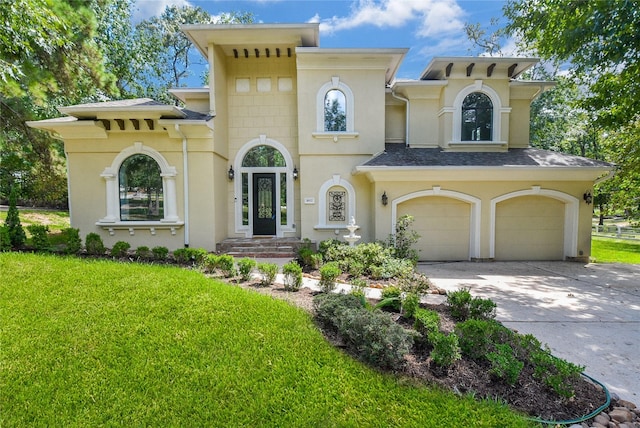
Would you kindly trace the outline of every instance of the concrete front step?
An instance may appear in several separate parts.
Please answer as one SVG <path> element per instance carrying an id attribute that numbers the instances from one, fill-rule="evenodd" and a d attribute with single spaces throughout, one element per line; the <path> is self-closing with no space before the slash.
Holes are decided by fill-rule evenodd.
<path id="1" fill-rule="evenodd" d="M 274 257 L 279 258 L 291 258 L 295 257 L 299 248 L 307 243 L 296 238 L 257 237 L 259 238 L 229 238 L 217 244 L 217 252 L 229 254 L 235 257 L 245 257 L 268 258 Z"/>

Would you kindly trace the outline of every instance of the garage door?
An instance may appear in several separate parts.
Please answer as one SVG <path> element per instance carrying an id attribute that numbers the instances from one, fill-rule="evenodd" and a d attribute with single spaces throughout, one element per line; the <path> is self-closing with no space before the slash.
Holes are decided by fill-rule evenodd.
<path id="1" fill-rule="evenodd" d="M 412 228 L 420 235 L 420 241 L 413 247 L 419 250 L 419 259 L 423 261 L 469 260 L 470 234 L 470 226 L 471 204 L 447 197 L 430 196 L 412 199 L 398 205 L 398 217 L 408 214 L 415 218 Z"/>
<path id="2" fill-rule="evenodd" d="M 496 260 L 562 260 L 564 256 L 564 228 L 565 204 L 558 200 L 542 196 L 524 196 L 503 201 L 496 205 L 496 223 L 495 256 Z"/>

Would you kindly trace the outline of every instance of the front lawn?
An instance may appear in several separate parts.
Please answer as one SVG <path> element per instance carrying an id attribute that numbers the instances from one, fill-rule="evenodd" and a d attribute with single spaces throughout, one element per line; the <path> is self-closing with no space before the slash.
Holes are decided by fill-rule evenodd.
<path id="1" fill-rule="evenodd" d="M 636 241 L 619 240 L 607 238 L 595 237 L 592 238 L 592 257 L 596 262 L 600 262 L 636 264 L 640 264 L 640 242 Z"/>
<path id="2" fill-rule="evenodd" d="M 351 359 L 328 344 L 306 313 L 281 301 L 206 278 L 199 273 L 175 268 L 14 253 L 0 253 L 0 319 L 0 426 L 359 426 L 528 426 L 532 424 L 499 403 L 462 398 L 439 390 L 413 385 L 409 381 L 378 373 Z"/>

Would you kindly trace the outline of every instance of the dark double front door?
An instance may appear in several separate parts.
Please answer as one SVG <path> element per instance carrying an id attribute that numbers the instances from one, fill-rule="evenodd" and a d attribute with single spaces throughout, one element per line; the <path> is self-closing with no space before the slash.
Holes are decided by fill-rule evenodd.
<path id="1" fill-rule="evenodd" d="M 278 212 L 276 201 L 276 173 L 253 173 L 253 235 L 276 235 L 276 220 Z"/>

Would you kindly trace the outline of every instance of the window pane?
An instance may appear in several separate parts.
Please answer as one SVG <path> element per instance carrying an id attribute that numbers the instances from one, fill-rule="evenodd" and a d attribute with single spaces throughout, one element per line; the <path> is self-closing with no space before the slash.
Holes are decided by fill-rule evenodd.
<path id="1" fill-rule="evenodd" d="M 249 186 L 248 173 L 242 173 L 242 224 L 245 226 L 249 225 Z"/>
<path id="2" fill-rule="evenodd" d="M 138 154 L 126 159 L 120 167 L 119 174 L 120 204 L 120 216 L 122 221 L 160 220 L 164 217 L 163 206 L 163 186 L 160 167 L 152 158 L 146 155 Z"/>
<path id="3" fill-rule="evenodd" d="M 490 98 L 485 94 L 476 92 L 468 95 L 464 100 L 462 106 L 462 116 L 461 141 L 492 141 L 492 130 L 493 108 Z"/>
<path id="4" fill-rule="evenodd" d="M 284 158 L 280 152 L 273 147 L 265 145 L 262 145 L 252 148 L 245 156 L 242 163 L 242 167 L 285 167 L 286 165 Z"/>
<path id="5" fill-rule="evenodd" d="M 287 225 L 287 188 L 286 184 L 287 174 L 282 172 L 280 175 L 280 213 L 281 225 Z"/>
<path id="6" fill-rule="evenodd" d="M 346 99 L 344 93 L 338 90 L 329 90 L 325 96 L 324 105 L 324 113 L 325 131 L 337 131 L 342 132 L 346 131 Z"/>

